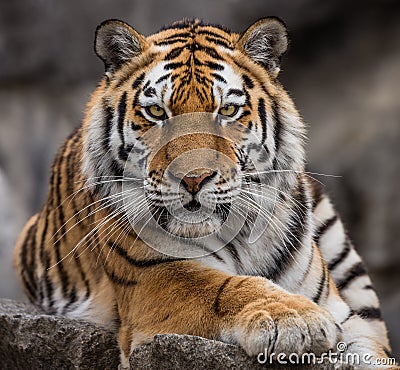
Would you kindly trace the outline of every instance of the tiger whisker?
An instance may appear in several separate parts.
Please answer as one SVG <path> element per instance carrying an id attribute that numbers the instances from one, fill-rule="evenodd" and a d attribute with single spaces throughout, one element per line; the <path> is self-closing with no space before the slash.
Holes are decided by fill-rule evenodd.
<path id="1" fill-rule="evenodd" d="M 120 202 L 124 196 L 126 191 L 136 190 L 134 189 L 128 189 L 128 190 L 102 198 L 96 201 L 91 203 L 79 211 L 74 213 L 52 236 L 49 241 L 51 241 L 58 233 L 61 230 L 68 224 L 68 222 L 75 218 L 81 213 L 95 204 L 100 203 L 95 210 L 90 212 L 89 214 L 77 222 L 65 231 L 54 243 L 60 241 L 67 233 L 89 217 L 102 210 L 110 207 Z M 105 199 L 108 202 L 103 203 Z"/>
<path id="2" fill-rule="evenodd" d="M 81 239 L 77 244 L 70 252 L 54 265 L 49 268 L 51 268 L 55 266 L 59 263 L 61 262 L 70 255 L 71 255 L 75 254 L 77 250 L 82 244 L 88 238 L 94 233 L 101 227 L 111 219 L 124 212 L 124 208 L 122 206 L 122 210 L 115 210 L 111 212 L 111 213 L 100 219 L 101 223 L 94 228 Z M 89 226 L 94 225 L 94 224 L 99 221 L 94 221 L 93 223 L 89 224 Z M 123 195 L 124 194 L 119 194 L 119 196 Z M 87 249 L 86 247 L 84 251 Z M 97 210 L 95 213 L 98 212 Z M 82 253 L 78 256 L 79 257 Z"/>
<path id="3" fill-rule="evenodd" d="M 123 180 L 130 180 L 143 181 L 143 178 L 137 178 L 125 176 L 111 175 L 102 175 L 104 176 L 86 177 L 85 179 L 79 180 L 74 181 L 74 183 L 87 182 L 88 180 L 92 180 L 106 178 L 111 178 Z"/>
<path id="4" fill-rule="evenodd" d="M 135 204 L 136 208 L 129 210 L 130 206 L 134 203 L 127 204 L 122 211 L 123 213 L 124 211 L 123 218 L 125 219 L 129 222 L 130 226 L 134 220 L 129 216 L 132 214 L 139 214 L 143 211 L 142 207 L 143 203 L 147 202 L 147 200 L 144 196 L 138 203 L 136 199 L 135 200 Z M 101 243 L 103 239 L 109 235 L 110 234 L 107 234 L 99 240 Z M 100 234 L 99 236 L 103 235 L 103 233 L 107 230 L 103 230 Z M 104 246 L 103 244 L 102 249 Z"/>
<path id="5" fill-rule="evenodd" d="M 301 254 L 300 252 L 293 244 L 287 236 L 284 231 L 289 232 L 290 235 L 301 245 L 303 244 L 298 239 L 291 231 L 287 226 L 283 224 L 281 220 L 280 220 L 274 215 L 270 213 L 266 210 L 261 208 L 260 210 L 258 203 L 253 200 L 253 199 L 249 198 L 245 199 L 246 198 L 242 198 L 243 201 L 253 201 L 249 203 L 254 207 L 258 207 L 259 211 L 263 212 L 267 212 L 267 215 L 268 219 L 271 219 L 271 224 L 276 226 L 278 230 L 279 230 L 281 234 L 292 247 L 296 251 Z M 278 226 L 272 218 L 273 218 L 282 225 L 284 229 L 283 230 L 279 227 Z M 297 261 L 290 251 L 286 248 L 288 253 L 289 253 L 295 262 Z M 280 237 L 283 243 L 285 241 Z"/>
<path id="6" fill-rule="evenodd" d="M 305 206 L 295 199 L 289 194 L 280 190 L 269 185 L 263 185 L 274 190 L 284 195 L 286 195 L 288 200 L 292 203 L 295 210 L 299 212 L 304 215 L 305 215 Z M 252 188 L 251 191 L 247 191 L 246 189 L 242 189 L 242 191 L 248 193 L 249 195 L 253 195 L 261 197 L 265 197 L 264 193 L 258 193 L 256 192 L 260 190 L 258 189 Z M 264 189 L 266 188 L 262 189 L 270 194 L 274 194 L 275 198 L 272 200 L 274 204 L 278 203 L 280 203 L 276 201 L 277 195 L 276 197 L 276 193 L 271 193 L 273 192 L 269 189 Z"/>
<path id="7" fill-rule="evenodd" d="M 97 245 L 102 244 L 100 252 L 101 252 L 104 246 L 103 240 L 109 236 L 115 228 L 115 227 L 112 226 L 115 225 L 122 221 L 126 222 L 126 224 L 125 228 L 129 226 L 132 227 L 131 222 L 132 222 L 130 218 L 129 217 L 129 212 L 132 213 L 138 213 L 137 210 L 138 208 L 140 214 L 141 209 L 140 209 L 142 204 L 147 200 L 143 197 L 140 202 L 137 202 L 135 198 L 135 204 L 136 208 L 130 210 L 130 208 L 133 204 L 133 200 L 131 203 L 124 205 L 123 209 L 121 211 L 122 216 L 112 224 L 107 227 L 101 231 L 98 237 L 102 236 L 100 237 L 102 238 L 98 239 Z M 93 251 L 96 246 L 96 245 L 90 250 Z M 107 232 L 107 230 L 111 228 L 112 227 L 111 231 Z M 92 245 L 92 243 L 86 248 L 84 249 L 86 249 Z M 108 240 L 104 243 L 107 243 L 109 239 L 108 237 Z M 104 235 L 105 231 L 106 232 L 108 233 Z"/>

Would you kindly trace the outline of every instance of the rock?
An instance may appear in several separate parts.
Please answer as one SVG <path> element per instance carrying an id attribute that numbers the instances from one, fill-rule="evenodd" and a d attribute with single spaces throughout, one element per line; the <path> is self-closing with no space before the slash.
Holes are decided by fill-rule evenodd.
<path id="1" fill-rule="evenodd" d="M 256 358 L 251 358 L 246 355 L 244 351 L 237 346 L 228 344 L 221 342 L 193 336 L 170 334 L 156 335 L 154 339 L 150 344 L 144 345 L 134 350 L 130 359 L 131 369 L 141 369 L 145 370 L 162 369 L 190 369 L 221 370 L 231 369 L 240 370 L 256 370 L 260 369 L 271 368 L 270 364 L 261 365 Z M 279 370 L 298 370 L 302 369 L 313 370 L 331 370 L 335 369 L 334 365 L 326 363 L 313 366 L 278 366 L 275 362 L 273 368 Z M 351 367 L 342 366 L 340 369 L 351 369 Z"/>
<path id="2" fill-rule="evenodd" d="M 82 321 L 47 315 L 43 313 L 33 305 L 21 303 L 10 300 L 0 300 L 0 359 L 1 369 L 78 369 L 116 369 L 119 362 L 119 351 L 115 337 L 111 332 Z"/>
<path id="3" fill-rule="evenodd" d="M 2 370 L 15 369 L 94 369 L 117 369 L 119 362 L 119 351 L 115 334 L 108 330 L 83 321 L 68 319 L 64 317 L 47 315 L 32 305 L 4 299 L 0 301 L 0 362 Z M 220 342 L 198 337 L 183 335 L 165 334 L 156 336 L 152 342 L 148 344 L 135 349 L 130 359 L 131 369 L 155 370 L 162 369 L 203 369 L 217 370 L 222 369 L 254 370 L 266 368 L 253 359 L 249 358 L 239 347 Z M 306 368 L 307 369 L 329 370 L 334 368 L 333 364 L 318 365 L 303 367 L 290 367 L 291 370 Z M 288 367 L 273 366 L 283 370 Z"/>

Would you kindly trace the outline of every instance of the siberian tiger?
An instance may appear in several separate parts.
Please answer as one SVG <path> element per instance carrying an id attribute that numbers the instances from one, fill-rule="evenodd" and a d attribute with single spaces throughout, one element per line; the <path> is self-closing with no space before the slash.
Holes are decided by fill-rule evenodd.
<path id="1" fill-rule="evenodd" d="M 278 18 L 270 17 L 257 21 L 241 34 L 197 20 L 179 21 L 146 38 L 121 20 L 108 20 L 96 29 L 95 52 L 105 64 L 105 74 L 90 100 L 83 123 L 66 141 L 56 157 L 52 170 L 48 197 L 41 211 L 29 220 L 15 247 L 15 268 L 30 300 L 49 313 L 81 318 L 116 329 L 121 350 L 121 364 L 125 368 L 133 348 L 149 341 L 158 333 L 191 334 L 238 344 L 251 356 L 259 354 L 314 352 L 320 354 L 334 348 L 339 341 L 345 341 L 348 353 L 371 354 L 372 359 L 386 358 L 390 348 L 377 297 L 363 263 L 346 234 L 340 219 L 322 187 L 305 172 L 305 127 L 293 102 L 278 81 L 280 61 L 288 46 L 287 28 Z"/>

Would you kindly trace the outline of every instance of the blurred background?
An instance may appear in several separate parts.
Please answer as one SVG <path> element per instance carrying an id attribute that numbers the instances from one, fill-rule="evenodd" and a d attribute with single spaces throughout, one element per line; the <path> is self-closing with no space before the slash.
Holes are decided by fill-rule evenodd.
<path id="1" fill-rule="evenodd" d="M 350 235 L 368 267 L 381 300 L 383 315 L 388 324 L 394 355 L 400 354 L 400 179 L 400 2 L 385 0 L 322 1 L 312 0 L 199 0 L 192 2 L 181 0 L 95 0 L 90 1 L 62 0 L 29 0 L 9 1 L 1 0 L 0 6 L 0 297 L 22 299 L 22 293 L 16 282 L 11 265 L 12 248 L 18 233 L 30 215 L 39 210 L 46 196 L 49 171 L 54 154 L 63 140 L 82 119 L 86 102 L 103 72 L 103 65 L 93 52 L 94 29 L 102 21 L 109 18 L 121 18 L 146 35 L 156 31 L 164 25 L 183 17 L 199 17 L 211 22 L 222 24 L 240 33 L 261 16 L 276 15 L 287 23 L 291 40 L 291 47 L 283 62 L 281 80 L 294 99 L 309 128 L 308 160 L 309 170 L 341 177 L 317 177 L 325 184 L 346 224 Z"/>

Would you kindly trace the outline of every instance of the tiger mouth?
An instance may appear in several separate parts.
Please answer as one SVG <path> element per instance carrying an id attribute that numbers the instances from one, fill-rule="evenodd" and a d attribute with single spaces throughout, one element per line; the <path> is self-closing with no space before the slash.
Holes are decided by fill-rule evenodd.
<path id="1" fill-rule="evenodd" d="M 199 211 L 202 207 L 201 203 L 199 201 L 195 200 L 191 200 L 191 201 L 183 206 L 185 209 L 191 212 L 195 212 Z"/>
<path id="2" fill-rule="evenodd" d="M 228 217 L 231 204 L 229 203 L 217 204 L 214 210 L 209 210 L 210 212 L 201 211 L 204 209 L 202 204 L 195 200 L 193 200 L 183 206 L 184 210 L 188 216 L 187 218 L 177 217 L 170 212 L 166 206 L 151 206 L 150 208 L 153 218 L 160 227 L 166 231 L 178 235 L 181 233 L 177 229 L 176 225 L 180 225 L 185 234 L 190 230 L 195 234 L 200 234 L 199 230 L 203 227 L 206 234 L 217 231 L 215 225 L 221 226 L 225 222 Z M 173 233 L 170 226 L 174 224 L 174 231 Z M 210 228 L 209 224 L 214 224 L 213 228 Z"/>

